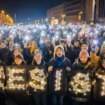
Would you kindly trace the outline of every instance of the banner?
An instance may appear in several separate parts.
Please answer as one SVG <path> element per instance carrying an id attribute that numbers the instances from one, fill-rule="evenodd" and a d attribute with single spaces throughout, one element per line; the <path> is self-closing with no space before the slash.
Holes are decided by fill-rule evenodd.
<path id="1" fill-rule="evenodd" d="M 88 73 L 83 73 L 79 72 L 74 75 L 72 77 L 69 83 L 69 90 L 72 96 L 72 97 L 77 98 L 88 98 L 89 95 L 90 97 L 91 91 L 91 81 L 90 74 Z"/>
<path id="2" fill-rule="evenodd" d="M 25 66 L 9 66 L 6 68 L 7 72 L 7 84 L 6 89 L 7 87 L 7 92 L 13 93 L 11 92 L 15 93 L 18 92 L 16 93 L 21 92 L 26 92 L 26 70 Z"/>
<path id="3" fill-rule="evenodd" d="M 40 68 L 40 69 L 36 67 L 32 66 L 34 67 L 30 66 L 32 67 L 29 67 L 27 71 L 28 71 L 28 78 L 29 76 L 28 81 L 28 85 L 29 89 L 28 87 L 29 91 L 30 92 L 45 92 L 46 91 L 47 83 L 47 78 L 44 71 L 44 68 Z"/>
<path id="4" fill-rule="evenodd" d="M 94 98 L 94 99 L 104 101 L 105 99 L 105 70 L 103 70 L 99 69 L 96 73 L 95 75 L 96 81 L 96 83 L 94 87 L 94 96 L 93 94 Z"/>
<path id="5" fill-rule="evenodd" d="M 56 68 L 53 70 L 52 71 L 49 75 L 49 81 L 50 87 L 50 91 L 54 92 L 58 92 L 65 93 L 67 90 L 67 71 L 65 69 L 61 68 L 62 69 Z"/>

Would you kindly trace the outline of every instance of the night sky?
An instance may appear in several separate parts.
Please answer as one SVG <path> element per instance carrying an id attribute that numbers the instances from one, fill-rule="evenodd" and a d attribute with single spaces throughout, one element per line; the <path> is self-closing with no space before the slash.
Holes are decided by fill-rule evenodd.
<path id="1" fill-rule="evenodd" d="M 4 10 L 14 18 L 16 13 L 17 21 L 18 21 L 20 22 L 28 20 L 30 17 L 30 20 L 41 18 L 45 18 L 47 14 L 47 10 L 50 8 L 52 8 L 52 7 L 65 1 L 66 0 L 0 0 L 0 10 Z"/>

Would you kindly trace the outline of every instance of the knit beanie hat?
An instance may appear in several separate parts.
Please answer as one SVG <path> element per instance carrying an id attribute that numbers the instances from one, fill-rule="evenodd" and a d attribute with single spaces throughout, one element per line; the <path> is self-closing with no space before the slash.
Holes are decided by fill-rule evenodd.
<path id="1" fill-rule="evenodd" d="M 79 57 L 81 57 L 85 55 L 85 56 L 89 57 L 89 54 L 87 50 L 82 50 L 79 55 Z"/>

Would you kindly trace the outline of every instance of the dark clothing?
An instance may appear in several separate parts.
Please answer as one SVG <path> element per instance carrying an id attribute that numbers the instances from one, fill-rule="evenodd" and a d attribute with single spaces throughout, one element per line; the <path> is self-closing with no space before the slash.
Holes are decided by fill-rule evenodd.
<path id="1" fill-rule="evenodd" d="M 82 50 L 78 47 L 75 47 L 74 45 L 73 56 L 73 61 L 71 62 L 75 62 L 75 61 L 79 56 L 80 50 Z"/>
<path id="2" fill-rule="evenodd" d="M 61 81 L 61 90 L 57 92 L 64 93 L 67 91 L 67 87 L 68 83 L 66 82 L 68 82 L 68 78 L 70 74 L 70 71 L 66 70 L 67 67 L 69 67 L 71 71 L 71 64 L 70 60 L 63 56 L 60 58 L 56 57 L 52 59 L 50 60 L 52 61 L 50 61 L 48 66 L 53 66 L 53 70 L 50 72 L 49 73 L 49 79 L 48 77 L 49 83 L 49 90 L 52 94 L 52 92 L 56 93 L 55 88 L 55 82 L 57 78 L 56 77 L 57 73 L 61 73 L 61 78 L 60 76 L 61 80 L 60 83 Z"/>
<path id="3" fill-rule="evenodd" d="M 71 105 L 93 105 L 89 102 L 83 102 L 73 101 L 75 102 Z"/>
<path id="4" fill-rule="evenodd" d="M 47 70 L 45 62 L 44 62 L 42 59 L 41 64 L 37 64 L 34 60 L 32 64 L 32 65 L 27 67 L 28 77 L 28 82 L 30 83 L 31 82 L 36 85 L 36 83 L 39 87 L 39 88 L 34 88 L 36 87 L 29 86 L 28 89 L 29 93 L 32 94 L 33 98 L 33 103 L 34 101 L 35 105 L 47 105 L 47 75 L 46 77 L 47 73 Z M 37 72 L 37 74 L 33 74 L 39 76 L 36 78 L 40 78 L 41 79 L 39 83 L 39 80 L 35 80 L 37 79 L 34 80 L 34 79 L 35 77 L 31 77 L 32 73 L 31 75 L 31 72 L 35 73 L 36 72 L 32 72 L 35 71 L 35 69 L 39 70 L 39 72 Z M 41 80 L 44 81 L 45 79 L 46 83 L 44 86 L 41 81 Z M 42 91 L 41 89 L 38 89 L 41 87 L 43 87 Z M 43 74 L 40 74 L 41 73 Z"/>
<path id="5" fill-rule="evenodd" d="M 69 88 L 71 95 L 72 99 L 73 99 L 78 102 L 86 102 L 90 100 L 91 98 L 92 85 L 93 75 L 93 67 L 91 61 L 91 60 L 89 57 L 87 61 L 85 64 L 81 63 L 81 61 L 79 59 L 76 61 L 75 62 L 73 65 L 73 69 L 71 74 Z M 75 88 L 76 85 L 79 90 L 76 90 L 75 90 L 76 86 Z M 76 83 L 76 84 L 73 83 L 77 82 Z M 78 92 L 76 93 L 75 91 L 76 91 Z M 82 81 L 82 86 L 81 84 Z M 86 95 L 85 93 L 86 91 Z"/>
<path id="6" fill-rule="evenodd" d="M 30 49 L 28 48 L 24 48 L 23 51 L 23 55 L 25 62 L 26 60 L 27 65 L 28 65 L 32 64 L 33 56 L 30 52 Z"/>
<path id="7" fill-rule="evenodd" d="M 12 65 L 14 61 L 14 52 L 13 51 L 9 51 L 7 55 L 7 59 L 6 57 L 7 61 L 6 65 Z"/>
<path id="8" fill-rule="evenodd" d="M 53 69 L 50 73 L 49 71 L 48 80 L 48 87 L 49 93 L 51 93 L 50 95 L 51 99 L 51 103 L 49 104 L 56 105 L 63 105 L 63 100 L 65 93 L 66 95 L 68 84 L 68 78 L 70 74 L 70 71 L 72 67 L 71 68 L 71 64 L 70 60 L 63 56 L 60 58 L 55 55 L 55 58 L 51 59 L 48 65 L 49 66 L 53 66 Z M 69 71 L 66 69 L 69 68 Z"/>
<path id="9" fill-rule="evenodd" d="M 52 100 L 52 105 L 63 105 L 63 100 L 64 96 L 62 95 L 53 95 L 51 96 Z"/>
<path id="10" fill-rule="evenodd" d="M 74 60 L 73 58 L 74 54 L 73 56 L 73 51 L 74 49 L 72 45 L 69 47 L 67 44 L 66 50 L 65 54 L 66 52 L 66 57 L 70 59 L 69 60 L 71 61 L 72 64 Z"/>
<path id="11" fill-rule="evenodd" d="M 42 49 L 44 61 L 47 63 L 48 63 L 53 56 L 54 49 L 53 46 L 49 46 L 45 45 Z"/>
<path id="12" fill-rule="evenodd" d="M 39 94 L 35 93 L 34 95 L 33 93 L 33 97 L 34 103 L 36 105 L 47 105 L 47 95 L 45 94 Z"/>
<path id="13" fill-rule="evenodd" d="M 2 49 L 0 49 L 0 59 L 2 62 L 7 63 L 7 59 L 8 49 L 6 48 Z"/>
<path id="14" fill-rule="evenodd" d="M 105 105 L 105 102 L 95 100 L 93 105 Z"/>
<path id="15" fill-rule="evenodd" d="M 47 69 L 46 64 L 44 60 L 43 61 L 42 59 L 41 64 L 37 64 L 34 60 L 32 63 L 32 65 L 36 67 L 36 68 L 43 69 L 45 74 L 47 73 Z"/>
<path id="16" fill-rule="evenodd" d="M 105 82 L 104 83 L 105 72 L 105 68 L 101 67 L 99 67 L 97 71 L 96 70 L 94 76 L 96 80 L 96 83 L 94 87 L 93 96 L 94 100 L 97 101 L 105 103 L 105 94 L 104 96 L 105 93 L 104 88 L 102 84 L 104 84 Z"/>

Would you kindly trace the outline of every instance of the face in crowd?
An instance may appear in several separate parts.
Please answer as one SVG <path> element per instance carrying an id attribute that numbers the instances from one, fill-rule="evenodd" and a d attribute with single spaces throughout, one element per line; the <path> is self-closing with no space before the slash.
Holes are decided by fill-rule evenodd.
<path id="1" fill-rule="evenodd" d="M 40 63 L 42 59 L 42 54 L 41 53 L 37 53 L 36 55 L 35 53 L 34 59 L 35 61 Z"/>
<path id="2" fill-rule="evenodd" d="M 71 38 L 67 38 L 67 44 L 70 45 L 71 43 Z"/>
<path id="3" fill-rule="evenodd" d="M 103 60 L 102 65 L 102 66 L 105 70 L 105 60 Z"/>
<path id="4" fill-rule="evenodd" d="M 87 55 L 86 54 L 82 54 L 84 55 L 80 56 L 80 59 L 81 63 L 86 63 L 88 59 Z"/>
<path id="5" fill-rule="evenodd" d="M 79 42 L 77 41 L 73 43 L 75 44 L 74 45 L 75 47 L 79 47 Z"/>
<path id="6" fill-rule="evenodd" d="M 61 48 L 57 48 L 56 52 L 55 53 L 59 58 L 63 56 L 63 52 Z"/>
<path id="7" fill-rule="evenodd" d="M 37 46 L 36 42 L 34 41 L 32 41 L 31 46 L 32 48 L 36 48 Z"/>
<path id="8" fill-rule="evenodd" d="M 15 47 L 16 50 L 20 50 L 21 48 L 19 44 L 16 44 Z"/>
<path id="9" fill-rule="evenodd" d="M 19 54 L 21 53 L 17 50 L 14 50 L 14 57 L 15 57 Z"/>
<path id="10" fill-rule="evenodd" d="M 22 63 L 22 59 L 21 59 L 17 57 L 15 59 L 15 64 L 17 65 L 21 65 Z"/>
<path id="11" fill-rule="evenodd" d="M 6 43 L 2 42 L 0 45 L 0 49 L 2 49 L 6 48 Z"/>
<path id="12" fill-rule="evenodd" d="M 81 49 L 84 50 L 88 50 L 88 48 L 87 44 L 82 44 Z"/>

